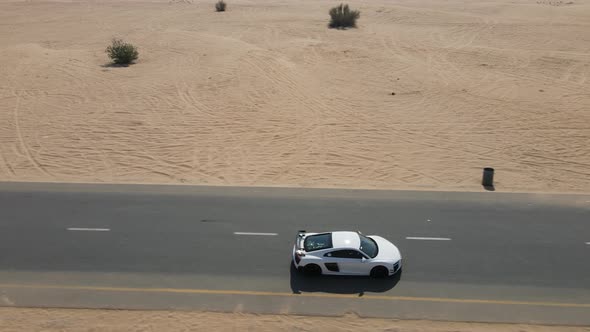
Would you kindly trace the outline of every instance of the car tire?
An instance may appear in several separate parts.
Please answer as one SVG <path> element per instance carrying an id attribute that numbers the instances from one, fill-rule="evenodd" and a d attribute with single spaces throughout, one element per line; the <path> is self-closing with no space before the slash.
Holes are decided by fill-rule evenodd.
<path id="1" fill-rule="evenodd" d="M 308 264 L 303 267 L 303 271 L 305 275 L 310 276 L 318 276 L 322 274 L 322 271 L 320 266 L 315 264 Z"/>
<path id="2" fill-rule="evenodd" d="M 377 266 L 372 269 L 370 273 L 370 276 L 374 278 L 384 278 L 388 276 L 389 272 L 387 268 L 383 266 Z"/>

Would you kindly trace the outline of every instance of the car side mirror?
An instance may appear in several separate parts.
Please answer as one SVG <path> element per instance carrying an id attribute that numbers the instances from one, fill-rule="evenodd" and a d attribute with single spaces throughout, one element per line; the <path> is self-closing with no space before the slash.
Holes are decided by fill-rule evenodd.
<path id="1" fill-rule="evenodd" d="M 367 261 L 368 260 L 364 257 L 362 257 L 361 259 L 361 263 L 362 261 L 363 263 Z"/>

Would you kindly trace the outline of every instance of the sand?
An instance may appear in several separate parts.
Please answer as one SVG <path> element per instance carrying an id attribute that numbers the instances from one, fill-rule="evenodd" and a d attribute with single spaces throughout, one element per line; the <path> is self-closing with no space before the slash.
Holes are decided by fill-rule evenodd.
<path id="1" fill-rule="evenodd" d="M 28 309 L 0 308 L 0 331 L 5 332 L 37 331 L 50 332 L 127 332 L 131 331 L 138 332 L 222 331 L 253 331 L 260 332 L 291 331 L 380 332 L 494 332 L 498 331 L 513 332 L 547 332 L 551 331 L 568 332 L 588 332 L 590 328 L 578 327 L 549 326 L 495 324 L 438 322 L 422 321 L 404 321 L 377 319 L 362 319 L 351 315 L 337 318 L 276 315 L 256 315 L 237 313 L 173 312 L 167 311 L 120 311 L 108 310 Z"/>
<path id="2" fill-rule="evenodd" d="M 33 181 L 196 184 L 216 185 L 449 190 L 481 191 L 481 167 L 495 167 L 497 191 L 588 192 L 590 177 L 590 4 L 587 0 L 564 1 L 502 0 L 487 1 L 455 0 L 350 1 L 351 6 L 361 11 L 358 29 L 342 31 L 327 29 L 327 10 L 336 3 L 313 0 L 228 0 L 228 12 L 215 13 L 212 1 L 171 0 L 137 1 L 0 1 L 0 181 Z M 138 46 L 141 57 L 136 64 L 125 68 L 111 67 L 104 51 L 112 37 L 119 37 Z"/>

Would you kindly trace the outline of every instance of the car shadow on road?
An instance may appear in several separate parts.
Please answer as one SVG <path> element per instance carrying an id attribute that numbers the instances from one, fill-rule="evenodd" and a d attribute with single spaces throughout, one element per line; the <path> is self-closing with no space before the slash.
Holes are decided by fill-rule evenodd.
<path id="1" fill-rule="evenodd" d="M 294 294 L 299 294 L 302 292 L 319 292 L 345 294 L 359 294 L 359 296 L 363 296 L 365 292 L 371 292 L 380 293 L 388 291 L 395 287 L 401 278 L 402 272 L 401 271 L 390 277 L 382 279 L 378 279 L 367 277 L 333 276 L 321 276 L 313 277 L 307 276 L 302 273 L 297 271 L 293 264 L 290 265 L 290 283 L 291 289 Z"/>

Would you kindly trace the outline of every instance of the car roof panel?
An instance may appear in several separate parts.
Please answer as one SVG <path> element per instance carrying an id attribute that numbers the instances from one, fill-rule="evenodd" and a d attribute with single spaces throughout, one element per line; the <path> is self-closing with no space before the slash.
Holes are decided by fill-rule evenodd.
<path id="1" fill-rule="evenodd" d="M 360 248 L 360 238 L 357 232 L 343 231 L 338 231 L 336 232 L 332 232 L 332 248 Z"/>

